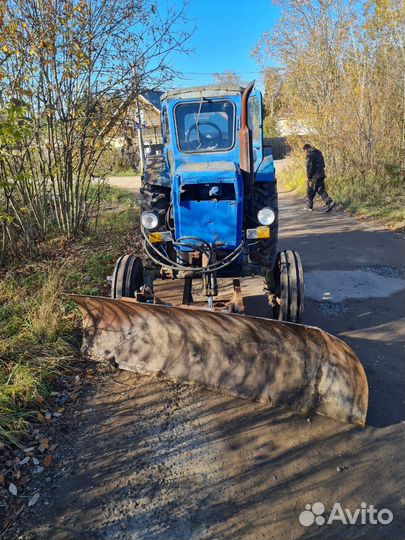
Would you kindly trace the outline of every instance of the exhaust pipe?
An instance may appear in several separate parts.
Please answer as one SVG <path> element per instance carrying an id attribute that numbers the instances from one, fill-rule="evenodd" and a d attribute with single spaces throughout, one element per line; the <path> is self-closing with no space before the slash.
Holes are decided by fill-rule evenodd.
<path id="1" fill-rule="evenodd" d="M 245 192 L 249 193 L 251 187 L 253 183 L 253 153 L 252 132 L 248 124 L 248 100 L 256 81 L 252 81 L 245 89 L 242 95 L 241 126 L 239 132 L 240 154 L 240 166 L 244 180 Z"/>

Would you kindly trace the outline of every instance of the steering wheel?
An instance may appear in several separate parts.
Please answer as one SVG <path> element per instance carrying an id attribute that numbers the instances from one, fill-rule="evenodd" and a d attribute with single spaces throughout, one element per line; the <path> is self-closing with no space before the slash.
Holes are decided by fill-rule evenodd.
<path id="1" fill-rule="evenodd" d="M 215 124 L 211 122 L 200 122 L 197 128 L 197 124 L 193 124 L 188 131 L 186 138 L 188 144 L 195 150 L 199 150 L 201 147 L 206 149 L 210 148 L 214 149 L 218 147 L 222 139 L 222 133 L 219 127 Z M 211 129 L 207 130 L 201 130 L 205 126 L 212 129 L 216 132 L 213 134 Z M 195 136 L 193 133 L 195 130 Z"/>

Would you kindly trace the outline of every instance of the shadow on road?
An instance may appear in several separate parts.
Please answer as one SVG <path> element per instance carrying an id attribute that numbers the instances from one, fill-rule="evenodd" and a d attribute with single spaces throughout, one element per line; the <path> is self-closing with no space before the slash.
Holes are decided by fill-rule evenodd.
<path id="1" fill-rule="evenodd" d="M 353 290 L 350 282 L 338 284 L 347 297 L 341 302 L 335 303 L 306 297 L 304 320 L 305 324 L 317 326 L 341 338 L 351 346 L 364 365 L 370 385 L 370 400 L 368 424 L 375 426 L 387 426 L 405 419 L 404 349 L 405 337 L 405 298 L 404 289 L 394 294 L 386 295 L 384 284 L 385 277 L 395 277 L 401 279 L 404 287 L 404 260 L 405 250 L 404 237 L 379 229 L 372 225 L 358 222 L 346 215 L 338 212 L 324 213 L 320 208 L 310 214 L 302 211 L 303 201 L 299 201 L 294 195 L 288 193 L 281 196 L 281 224 L 280 249 L 294 249 L 300 252 L 305 274 L 321 271 L 326 277 L 328 271 L 352 271 L 361 270 L 379 276 L 382 287 L 368 291 L 369 295 L 362 298 L 349 297 Z"/>
<path id="2" fill-rule="evenodd" d="M 386 429 L 361 431 L 318 418 L 311 423 L 286 411 L 206 392 L 170 382 L 121 373 L 116 379 L 105 384 L 106 395 L 90 399 L 91 412 L 81 415 L 74 454 L 65 457 L 65 482 L 52 495 L 52 509 L 36 520 L 36 531 L 41 531 L 39 538 L 56 540 L 137 539 L 152 540 L 220 538 L 224 540 L 238 538 L 265 538 L 271 540 L 291 540 L 297 538 L 357 538 L 378 539 L 385 538 L 400 539 L 403 532 L 400 478 L 393 478 L 390 462 L 386 458 L 398 459 L 403 430 L 396 426 Z M 322 501 L 327 516 L 336 500 L 354 511 L 363 500 L 380 508 L 389 507 L 396 517 L 390 526 L 362 525 L 346 526 L 338 523 L 305 529 L 297 519 L 305 504 Z M 384 484 L 383 492 L 377 488 Z"/>

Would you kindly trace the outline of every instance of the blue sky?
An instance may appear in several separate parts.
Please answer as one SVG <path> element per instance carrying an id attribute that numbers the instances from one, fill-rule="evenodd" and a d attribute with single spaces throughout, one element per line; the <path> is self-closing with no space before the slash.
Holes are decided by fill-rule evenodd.
<path id="1" fill-rule="evenodd" d="M 230 70 L 239 74 L 246 80 L 251 80 L 260 77 L 260 68 L 250 53 L 265 31 L 270 29 L 277 23 L 281 13 L 280 8 L 272 4 L 271 0 L 190 0 L 188 14 L 190 21 L 190 27 L 197 27 L 188 45 L 195 51 L 189 56 L 178 55 L 175 60 L 176 67 L 184 73 L 184 79 L 175 81 L 174 86 L 185 86 L 212 83 L 212 73 Z"/>

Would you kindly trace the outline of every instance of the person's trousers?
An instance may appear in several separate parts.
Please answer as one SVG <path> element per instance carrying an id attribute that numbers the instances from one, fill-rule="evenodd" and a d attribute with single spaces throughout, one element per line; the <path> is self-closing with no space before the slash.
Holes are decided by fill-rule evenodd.
<path id="1" fill-rule="evenodd" d="M 308 208 L 312 208 L 314 199 L 316 194 L 320 196 L 327 206 L 332 200 L 329 196 L 326 190 L 325 185 L 325 177 L 320 179 L 307 179 L 307 190 L 306 203 Z"/>

